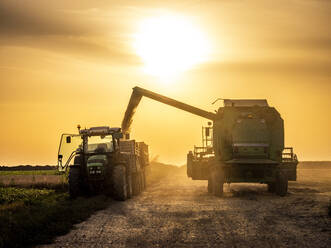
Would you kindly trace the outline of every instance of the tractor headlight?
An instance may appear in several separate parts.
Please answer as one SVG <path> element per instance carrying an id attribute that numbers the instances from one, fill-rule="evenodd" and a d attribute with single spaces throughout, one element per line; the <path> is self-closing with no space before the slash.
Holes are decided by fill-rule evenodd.
<path id="1" fill-rule="evenodd" d="M 102 168 L 100 166 L 96 166 L 94 167 L 90 167 L 89 170 L 89 174 L 101 174 L 102 172 Z"/>

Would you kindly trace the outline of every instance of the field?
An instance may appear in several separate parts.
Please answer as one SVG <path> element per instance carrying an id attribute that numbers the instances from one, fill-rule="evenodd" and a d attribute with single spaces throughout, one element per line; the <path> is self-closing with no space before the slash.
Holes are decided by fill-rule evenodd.
<path id="1" fill-rule="evenodd" d="M 0 171 L 0 247 L 18 247 L 27 246 L 39 243 L 46 243 L 51 241 L 54 236 L 63 234 L 69 231 L 73 225 L 86 219 L 93 213 L 98 210 L 105 208 L 110 201 L 104 196 L 99 196 L 87 198 L 79 198 L 75 200 L 70 200 L 67 191 L 67 185 L 65 177 L 52 170 L 35 170 L 33 171 Z"/>
<path id="2" fill-rule="evenodd" d="M 298 170 L 298 181 L 289 183 L 289 194 L 285 197 L 279 197 L 267 192 L 265 185 L 255 184 L 233 184 L 224 186 L 225 194 L 221 199 L 206 193 L 206 181 L 193 181 L 187 178 L 185 167 L 177 167 L 156 163 L 152 164 L 149 178 L 150 184 L 144 193 L 125 202 L 117 202 L 103 196 L 99 196 L 70 200 L 66 191 L 66 184 L 60 176 L 52 174 L 42 175 L 36 173 L 20 175 L 16 172 L 1 177 L 21 177 L 20 181 L 15 179 L 16 185 L 8 184 L 0 188 L 0 247 L 19 247 L 47 243 L 44 247 L 208 247 L 329 247 L 331 234 L 331 219 L 328 215 L 330 211 L 331 187 L 331 163 L 312 163 L 300 163 Z"/>

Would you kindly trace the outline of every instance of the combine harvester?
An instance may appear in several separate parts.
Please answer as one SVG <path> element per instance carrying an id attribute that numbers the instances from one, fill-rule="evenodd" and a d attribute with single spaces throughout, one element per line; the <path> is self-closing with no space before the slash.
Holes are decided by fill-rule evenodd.
<path id="1" fill-rule="evenodd" d="M 268 105 L 267 100 L 238 100 L 224 99 L 224 107 L 219 108 L 216 113 L 209 112 L 141 88 L 134 87 L 122 124 L 122 133 L 129 134 L 134 114 L 141 99 L 144 96 L 160 102 L 205 118 L 210 120 L 208 127 L 203 127 L 203 147 L 194 147 L 194 152 L 190 151 L 187 156 L 187 175 L 194 180 L 208 180 L 208 191 L 219 197 L 223 194 L 223 183 L 240 183 L 245 182 L 264 183 L 268 185 L 268 190 L 282 196 L 287 195 L 288 185 L 288 181 L 296 181 L 296 172 L 298 161 L 296 156 L 293 152 L 293 148 L 284 148 L 284 129 L 283 120 L 276 109 Z"/>
<path id="2" fill-rule="evenodd" d="M 112 128 L 105 126 L 82 129 L 78 125 L 78 134 L 62 134 L 58 154 L 58 170 L 62 172 L 68 172 L 69 193 L 72 198 L 89 193 L 96 193 L 103 192 L 119 200 L 124 200 L 140 193 L 145 188 L 146 182 L 145 170 L 149 163 L 148 146 L 142 142 L 135 142 L 135 140 L 122 140 L 123 134 L 120 128 Z"/>

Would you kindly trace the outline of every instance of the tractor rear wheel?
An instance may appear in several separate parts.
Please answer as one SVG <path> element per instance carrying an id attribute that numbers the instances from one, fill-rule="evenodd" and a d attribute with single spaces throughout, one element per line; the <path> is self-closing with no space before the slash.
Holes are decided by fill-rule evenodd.
<path id="1" fill-rule="evenodd" d="M 112 172 L 112 178 L 114 194 L 114 198 L 118 200 L 124 201 L 126 200 L 128 195 L 127 194 L 126 169 L 124 165 L 115 165 Z"/>
<path id="2" fill-rule="evenodd" d="M 287 174 L 284 172 L 280 171 L 277 175 L 276 180 L 275 191 L 277 195 L 281 196 L 285 196 L 287 194 L 288 188 L 288 181 Z"/>
<path id="3" fill-rule="evenodd" d="M 75 198 L 80 195 L 81 191 L 80 186 L 81 186 L 80 179 L 80 168 L 78 167 L 70 166 L 69 169 L 68 183 L 69 187 L 69 192 L 70 198 Z"/>

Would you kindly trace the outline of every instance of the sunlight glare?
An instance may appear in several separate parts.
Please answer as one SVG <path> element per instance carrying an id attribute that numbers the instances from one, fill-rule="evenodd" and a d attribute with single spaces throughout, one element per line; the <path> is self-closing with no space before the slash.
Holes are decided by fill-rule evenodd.
<path id="1" fill-rule="evenodd" d="M 141 58 L 144 64 L 144 71 L 149 74 L 162 78 L 171 77 L 194 66 L 207 60 L 209 49 L 209 45 L 204 34 L 190 22 L 186 19 L 182 17 L 170 15 L 147 19 L 141 22 L 138 31 L 135 35 L 134 40 L 134 47 L 137 53 Z"/>

